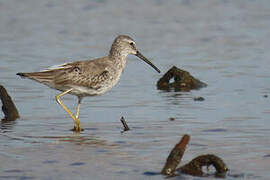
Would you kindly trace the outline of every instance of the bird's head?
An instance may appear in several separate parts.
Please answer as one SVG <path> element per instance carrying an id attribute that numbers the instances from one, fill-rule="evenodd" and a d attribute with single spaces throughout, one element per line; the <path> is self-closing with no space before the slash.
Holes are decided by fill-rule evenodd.
<path id="1" fill-rule="evenodd" d="M 135 41 L 131 38 L 129 36 L 123 35 L 121 35 L 116 38 L 115 39 L 112 45 L 110 52 L 110 56 L 116 56 L 125 57 L 122 59 L 126 59 L 126 57 L 130 54 L 132 54 L 138 57 L 154 68 L 156 71 L 160 73 L 160 70 L 145 57 L 137 50 Z"/>

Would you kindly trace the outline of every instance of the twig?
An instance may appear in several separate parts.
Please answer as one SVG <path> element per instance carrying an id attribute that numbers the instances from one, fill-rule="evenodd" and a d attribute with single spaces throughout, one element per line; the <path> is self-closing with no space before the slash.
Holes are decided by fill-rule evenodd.
<path id="1" fill-rule="evenodd" d="M 5 88 L 1 85 L 0 86 L 0 98 L 2 102 L 3 106 L 2 105 L 2 109 L 5 115 L 4 119 L 1 120 L 9 121 L 13 121 L 17 119 L 18 117 L 19 119 L 19 114 L 16 107 L 11 98 L 8 94 Z"/>
<path id="2" fill-rule="evenodd" d="M 122 122 L 124 129 L 123 131 L 127 131 L 130 130 L 123 116 L 122 116 L 120 120 Z"/>
<path id="3" fill-rule="evenodd" d="M 174 175 L 174 172 L 176 168 L 181 161 L 181 160 L 186 148 L 186 146 L 189 142 L 190 136 L 188 135 L 184 135 L 178 144 L 175 145 L 175 146 L 168 157 L 166 163 L 161 172 L 161 174 L 165 175 L 169 175 L 170 176 Z"/>

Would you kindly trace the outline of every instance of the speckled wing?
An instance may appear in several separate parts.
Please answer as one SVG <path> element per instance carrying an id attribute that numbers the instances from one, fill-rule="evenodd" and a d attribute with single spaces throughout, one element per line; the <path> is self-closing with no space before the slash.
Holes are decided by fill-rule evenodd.
<path id="1" fill-rule="evenodd" d="M 97 89 L 105 83 L 111 78 L 110 73 L 108 69 L 108 63 L 105 63 L 106 58 L 101 58 L 103 59 L 99 59 L 84 61 L 79 61 L 71 63 L 62 64 L 62 65 L 53 66 L 45 70 L 40 72 L 22 73 L 16 73 L 22 77 L 26 77 L 47 85 L 53 88 L 60 89 L 65 89 L 74 86 L 78 86 L 90 88 Z"/>
<path id="2" fill-rule="evenodd" d="M 58 69 L 57 75 L 55 76 L 54 81 L 55 85 L 58 86 L 76 86 L 85 87 L 93 89 L 98 89 L 105 83 L 110 79 L 110 73 L 108 69 L 107 64 L 100 60 L 101 59 L 95 59 L 97 60 L 83 61 L 82 61 L 71 63 L 66 64 L 62 66 L 62 69 Z"/>

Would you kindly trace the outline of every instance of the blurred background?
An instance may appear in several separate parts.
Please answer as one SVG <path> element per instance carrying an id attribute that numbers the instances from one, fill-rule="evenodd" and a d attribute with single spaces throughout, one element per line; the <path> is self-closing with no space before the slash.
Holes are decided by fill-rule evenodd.
<path id="1" fill-rule="evenodd" d="M 191 135 L 191 140 L 183 159 L 182 165 L 200 154 L 213 153 L 223 158 L 230 170 L 227 179 L 269 179 L 270 151 L 270 123 L 269 118 L 270 74 L 269 70 L 270 44 L 270 0 L 175 0 L 167 1 L 161 0 L 137 1 L 116 0 L 112 1 L 102 0 L 65 0 L 61 1 L 45 0 L 0 0 L 0 84 L 4 85 L 16 104 L 21 116 L 15 123 L 1 123 L 0 154 L 0 168 L 0 179 L 164 179 L 161 175 L 144 172 L 160 172 L 171 149 L 180 139 L 186 133 Z M 115 37 L 121 34 L 130 35 L 136 42 L 137 48 L 163 72 L 159 75 L 149 66 L 131 54 L 127 60 L 127 66 L 118 85 L 103 96 L 84 98 L 81 111 L 81 121 L 85 131 L 78 137 L 68 130 L 74 126 L 72 120 L 55 101 L 57 91 L 30 80 L 22 79 L 16 76 L 17 72 L 39 71 L 53 65 L 74 61 L 106 56 Z M 174 65 L 187 71 L 209 85 L 205 88 L 188 92 L 162 91 L 156 89 L 156 82 L 166 71 Z M 75 110 L 77 99 L 72 96 L 65 96 L 64 101 L 70 108 Z M 121 134 L 122 126 L 119 119 L 124 116 L 131 130 Z M 194 101 L 193 97 L 205 97 L 203 102 Z M 184 180 L 194 177 L 183 175 Z M 170 121 L 170 116 L 176 120 Z"/>

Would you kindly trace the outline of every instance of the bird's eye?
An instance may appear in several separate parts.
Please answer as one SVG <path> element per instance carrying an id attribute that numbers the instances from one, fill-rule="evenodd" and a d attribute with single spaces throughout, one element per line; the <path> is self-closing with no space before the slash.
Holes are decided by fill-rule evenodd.
<path id="1" fill-rule="evenodd" d="M 132 42 L 128 43 L 132 46 L 134 46 L 134 43 Z"/>
<path id="2" fill-rule="evenodd" d="M 79 72 L 81 71 L 79 67 L 74 67 L 73 71 L 77 73 L 81 73 Z"/>

